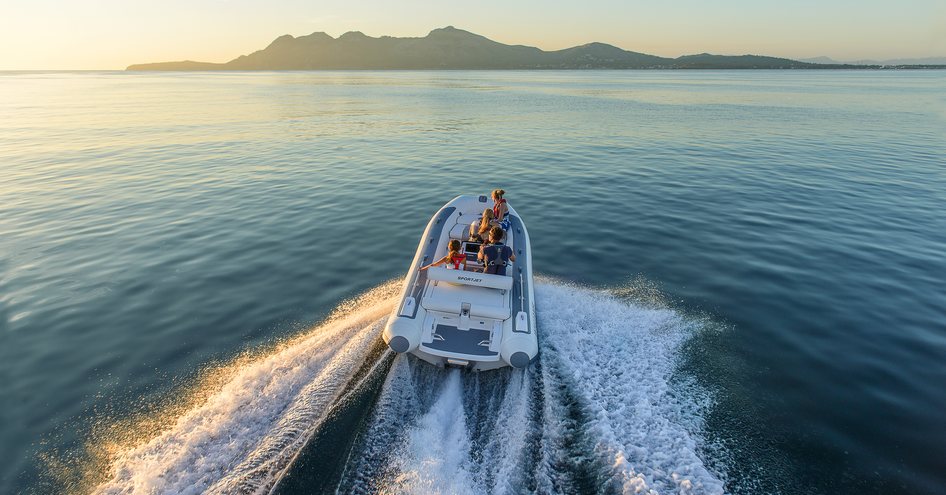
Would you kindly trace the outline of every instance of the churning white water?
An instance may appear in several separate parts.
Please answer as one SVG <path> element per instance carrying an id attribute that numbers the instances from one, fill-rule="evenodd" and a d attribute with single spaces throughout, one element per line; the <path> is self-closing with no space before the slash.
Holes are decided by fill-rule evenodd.
<path id="1" fill-rule="evenodd" d="M 508 369 L 481 373 L 438 369 L 409 356 L 396 356 L 366 424 L 358 433 L 337 490 L 341 493 L 568 493 L 572 492 L 710 494 L 724 493 L 721 475 L 708 468 L 700 438 L 702 394 L 671 380 L 681 346 L 700 326 L 672 310 L 637 306 L 605 292 L 543 281 L 536 290 L 541 357 L 526 371 Z M 381 361 L 371 350 L 377 344 L 384 319 L 393 302 L 388 291 L 379 291 L 299 340 L 240 368 L 230 380 L 159 435 L 114 456 L 107 481 L 96 488 L 98 493 L 266 493 L 275 485 L 342 396 L 358 386 L 355 372 L 370 359 Z"/>
<path id="2" fill-rule="evenodd" d="M 393 303 L 388 287 L 382 287 L 358 300 L 348 315 L 337 316 L 291 344 L 234 371 L 232 378 L 200 404 L 178 417 L 171 427 L 156 437 L 116 455 L 110 467 L 111 479 L 97 487 L 96 492 L 104 494 L 135 493 L 195 494 L 200 493 L 248 493 L 266 491 L 328 414 L 377 341 L 383 319 Z"/>

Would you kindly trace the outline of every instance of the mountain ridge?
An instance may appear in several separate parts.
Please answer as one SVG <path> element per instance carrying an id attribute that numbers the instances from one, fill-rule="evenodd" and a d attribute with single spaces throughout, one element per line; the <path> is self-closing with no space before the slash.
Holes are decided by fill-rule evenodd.
<path id="1" fill-rule="evenodd" d="M 474 33 L 450 26 L 432 30 L 425 37 L 370 37 L 358 31 L 349 31 L 335 38 L 321 31 L 297 37 L 288 34 L 277 37 L 265 48 L 223 63 L 184 61 L 151 63 L 130 65 L 126 70 L 135 71 L 286 70 L 399 70 L 530 69 L 788 69 L 861 68 L 855 65 L 814 63 L 774 57 L 755 55 L 726 56 L 707 53 L 670 58 L 630 51 L 605 43 L 593 42 L 559 50 L 545 51 L 533 46 L 504 44 Z"/>

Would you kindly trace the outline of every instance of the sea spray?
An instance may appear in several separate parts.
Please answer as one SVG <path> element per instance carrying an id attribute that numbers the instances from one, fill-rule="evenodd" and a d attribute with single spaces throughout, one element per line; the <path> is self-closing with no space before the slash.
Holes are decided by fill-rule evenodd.
<path id="1" fill-rule="evenodd" d="M 407 492 L 546 493 L 647 493 L 718 494 L 724 492 L 720 474 L 707 468 L 702 456 L 700 429 L 703 393 L 686 380 L 673 380 L 680 345 L 701 328 L 700 323 L 664 306 L 649 292 L 643 306 L 612 294 L 629 295 L 631 291 L 599 291 L 546 281 L 537 286 L 537 305 L 541 347 L 540 359 L 528 369 L 476 373 L 441 370 L 406 356 L 399 357 L 381 393 L 372 421 L 355 450 L 338 492 L 347 493 Z M 462 383 L 463 393 L 458 396 L 455 384 Z M 457 416 L 457 406 L 463 404 L 463 417 Z"/>
<path id="2" fill-rule="evenodd" d="M 595 455 L 610 467 L 613 486 L 626 493 L 687 493 L 714 494 L 724 492 L 718 473 L 711 472 L 700 458 L 699 415 L 692 413 L 700 404 L 678 400 L 671 385 L 680 346 L 698 330 L 696 323 L 667 308 L 644 307 L 623 301 L 605 292 L 577 288 L 561 284 L 541 284 L 537 289 L 539 325 L 543 338 L 541 351 L 555 363 L 559 373 L 546 376 L 552 382 L 560 380 L 579 397 L 587 423 L 583 425 L 594 439 Z M 692 391 L 693 398 L 702 397 L 699 391 Z"/>
<path id="3" fill-rule="evenodd" d="M 463 389 L 459 370 L 450 370 L 438 392 L 438 398 L 428 411 L 418 419 L 417 423 L 405 433 L 407 441 L 399 456 L 395 459 L 398 475 L 389 486 L 384 487 L 384 492 L 392 493 L 427 494 L 472 494 L 482 493 L 470 473 L 471 464 L 469 456 L 470 441 L 462 399 Z"/>
<path id="4" fill-rule="evenodd" d="M 473 458 L 477 461 L 474 467 L 474 476 L 494 493 L 516 493 L 526 490 L 528 478 L 521 475 L 523 469 L 531 464 L 526 457 L 530 433 L 535 430 L 531 411 L 533 404 L 531 372 L 506 369 L 492 374 L 484 373 L 471 376 L 482 389 L 478 395 L 466 394 L 464 404 L 467 411 L 476 411 L 478 430 L 474 436 Z M 484 391 L 494 402 L 494 407 L 476 407 L 485 402 Z"/>
<path id="5" fill-rule="evenodd" d="M 356 435 L 351 452 L 339 452 L 347 461 L 340 482 L 315 474 L 311 490 L 350 493 L 637 493 L 718 494 L 724 492 L 720 474 L 708 468 L 701 445 L 700 392 L 685 380 L 673 380 L 681 345 L 700 328 L 701 324 L 649 299 L 644 307 L 608 292 L 543 280 L 536 288 L 541 357 L 526 370 L 505 369 L 479 373 L 434 367 L 405 354 L 394 357 L 366 423 L 350 435 Z M 287 473 L 294 471 L 293 460 L 348 390 L 358 387 L 357 370 L 373 370 L 368 360 L 381 360 L 376 351 L 380 329 L 392 304 L 391 289 L 377 290 L 375 295 L 339 307 L 330 321 L 271 353 L 232 369 L 232 378 L 181 415 L 161 434 L 117 453 L 99 493 L 267 493 Z"/>
<path id="6" fill-rule="evenodd" d="M 344 391 L 378 340 L 384 317 L 393 305 L 393 284 L 386 284 L 340 307 L 326 322 L 268 354 L 230 369 L 231 378 L 214 391 L 200 391 L 206 398 L 170 422 L 169 427 L 156 436 L 116 452 L 110 462 L 107 479 L 93 491 L 104 494 L 151 493 L 260 492 L 270 486 Z"/>
<path id="7" fill-rule="evenodd" d="M 387 376 L 376 405 L 371 424 L 360 436 L 359 445 L 352 452 L 338 491 L 342 493 L 378 493 L 381 487 L 392 483 L 397 474 L 396 457 L 407 441 L 403 434 L 415 424 L 417 415 L 423 410 L 423 400 L 425 389 L 417 390 L 418 380 L 414 375 L 415 368 L 406 356 L 401 355 L 396 358 Z"/>

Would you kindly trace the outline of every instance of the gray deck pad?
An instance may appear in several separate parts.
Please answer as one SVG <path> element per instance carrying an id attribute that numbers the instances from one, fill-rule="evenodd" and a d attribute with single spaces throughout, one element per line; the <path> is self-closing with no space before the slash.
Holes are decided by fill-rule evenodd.
<path id="1" fill-rule="evenodd" d="M 499 353 L 490 351 L 488 345 L 490 338 L 490 331 L 479 329 L 461 330 L 452 326 L 438 324 L 435 329 L 433 342 L 423 344 L 424 347 L 441 351 L 458 353 L 481 356 L 495 356 Z M 484 341 L 488 343 L 486 345 L 478 345 Z"/>

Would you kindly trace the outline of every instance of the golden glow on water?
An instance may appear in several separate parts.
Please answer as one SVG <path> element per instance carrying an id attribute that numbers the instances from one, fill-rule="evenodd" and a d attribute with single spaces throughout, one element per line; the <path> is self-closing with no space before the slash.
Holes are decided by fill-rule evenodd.
<path id="1" fill-rule="evenodd" d="M 91 479 L 103 480 L 137 449 L 170 432 L 184 416 L 213 402 L 215 387 L 186 386 L 202 364 L 237 354 L 249 341 L 302 330 L 272 325 L 274 316 L 309 321 L 349 293 L 397 274 L 401 263 L 378 263 L 381 253 L 407 257 L 431 211 L 456 192 L 490 190 L 497 176 L 470 171 L 509 169 L 504 185 L 527 217 L 538 263 L 554 275 L 594 284 L 615 283 L 640 272 L 688 302 L 739 322 L 728 340 L 711 341 L 703 358 L 736 367 L 696 366 L 712 387 L 738 383 L 741 392 L 723 402 L 708 432 L 740 440 L 732 452 L 746 482 L 772 465 L 767 486 L 795 486 L 799 492 L 850 493 L 881 479 L 893 490 L 945 485 L 922 452 L 941 453 L 942 447 L 916 431 L 944 431 L 936 404 L 943 387 L 909 378 L 943 372 L 941 362 L 924 352 L 937 337 L 939 280 L 930 275 L 943 266 L 940 205 L 943 191 L 942 71 L 615 71 L 499 72 L 177 74 L 0 74 L 0 196 L 0 265 L 3 368 L 13 399 L 5 403 L 2 492 L 32 491 L 39 475 L 33 451 L 74 449 L 90 415 L 100 421 L 91 449 L 103 452 Z M 811 446 L 789 455 L 755 443 L 771 425 L 785 432 L 779 439 Z M 741 379 L 780 369 L 801 370 L 796 388 L 777 380 L 745 383 Z M 146 408 L 136 398 L 165 394 L 182 403 Z M 781 420 L 800 417 L 823 433 L 813 436 Z M 238 374 L 275 356 L 260 350 L 258 359 L 228 373 Z M 561 337 L 590 315 L 577 311 Z M 230 448 L 221 441 L 198 451 L 220 453 Z M 562 226 L 580 226 L 582 236 L 562 236 Z M 694 105 L 651 104 L 657 96 Z M 572 292 L 557 300 L 583 308 Z M 68 463 L 49 461 L 50 470 L 69 471 Z M 893 370 L 897 379 L 878 383 L 876 376 Z M 571 371 L 602 370 L 578 361 Z M 612 210 L 617 203 L 627 214 L 587 214 Z M 846 377 L 842 384 L 824 382 L 825 375 Z M 789 465 L 816 476 L 798 479 Z M 147 126 L 149 115 L 161 116 L 161 126 Z M 138 422 L 120 419 L 149 409 Z M 840 456 L 837 438 L 852 447 Z M 289 383 L 309 384 L 304 372 Z M 247 122 L 224 120 L 241 112 Z M 849 479 L 829 475 L 851 469 Z"/>
<path id="2" fill-rule="evenodd" d="M 129 470 L 136 468 L 147 471 L 149 463 L 160 463 L 154 445 L 162 436 L 174 431 L 186 435 L 192 432 L 180 430 L 211 428 L 221 403 L 242 402 L 244 407 L 254 407 L 253 400 L 267 400 L 252 393 L 261 391 L 255 382 L 269 379 L 268 372 L 272 372 L 272 380 L 277 380 L 280 368 L 294 366 L 299 358 L 300 347 L 311 350 L 319 350 L 355 337 L 348 332 L 357 328 L 374 329 L 364 323 L 377 321 L 387 315 L 393 306 L 401 280 L 392 280 L 339 304 L 324 321 L 294 336 L 242 352 L 234 358 L 205 366 L 196 376 L 177 384 L 156 401 L 139 403 L 135 412 L 105 413 L 95 419 L 85 447 L 85 452 L 76 458 L 64 458 L 46 455 L 44 461 L 51 476 L 59 484 L 59 488 L 75 494 L 94 492 L 112 493 L 114 487 L 108 488 L 109 481 L 133 475 Z M 175 455 L 185 456 L 199 453 L 178 450 Z M 304 384 L 296 384 L 297 392 L 304 390 Z M 150 446 L 150 454 L 142 454 Z M 181 445 L 167 447 L 180 449 Z"/>

